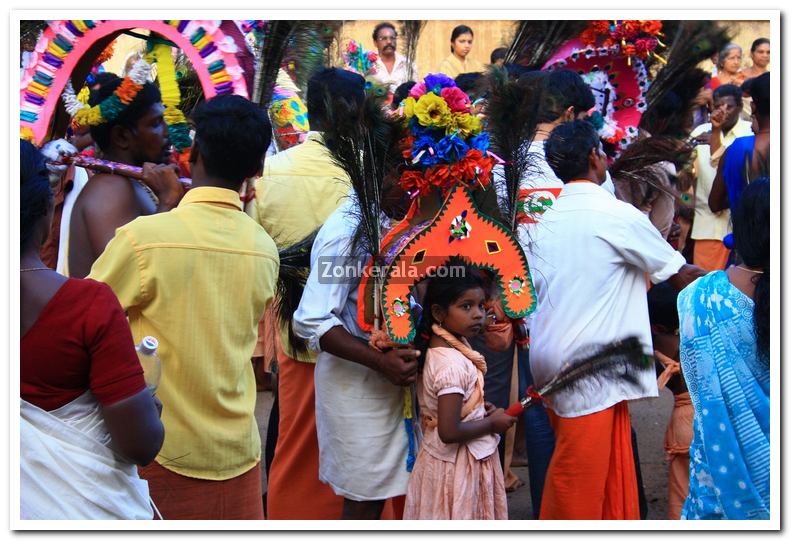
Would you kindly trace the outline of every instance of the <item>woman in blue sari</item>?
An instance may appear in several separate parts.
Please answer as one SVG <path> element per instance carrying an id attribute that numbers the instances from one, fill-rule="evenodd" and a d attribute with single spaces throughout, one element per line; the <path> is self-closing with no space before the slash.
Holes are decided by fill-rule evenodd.
<path id="1" fill-rule="evenodd" d="M 769 371 L 769 180 L 763 177 L 747 185 L 732 216 L 735 248 L 744 263 L 721 271 L 715 271 L 697 280 L 679 294 L 678 305 L 680 319 L 681 365 L 694 406 L 693 439 L 690 449 L 690 476 L 689 493 L 682 512 L 682 519 L 769 519 L 770 500 Z"/>

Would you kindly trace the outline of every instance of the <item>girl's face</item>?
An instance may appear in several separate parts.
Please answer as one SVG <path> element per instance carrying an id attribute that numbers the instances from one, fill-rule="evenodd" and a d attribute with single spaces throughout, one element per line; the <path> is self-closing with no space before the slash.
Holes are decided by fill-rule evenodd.
<path id="1" fill-rule="evenodd" d="M 723 70 L 728 73 L 734 74 L 737 73 L 741 66 L 742 56 L 741 50 L 737 49 L 731 49 L 728 53 L 723 63 Z"/>
<path id="2" fill-rule="evenodd" d="M 440 322 L 445 329 L 457 336 L 471 337 L 480 333 L 483 329 L 485 321 L 486 309 L 484 305 L 486 299 L 483 288 L 472 288 L 467 290 L 445 309 L 436 304 L 432 306 L 432 315 L 435 321 Z"/>
<path id="3" fill-rule="evenodd" d="M 765 68 L 769 64 L 770 60 L 770 44 L 764 43 L 757 47 L 754 52 L 751 53 L 752 60 L 754 65 L 761 68 Z"/>
<path id="4" fill-rule="evenodd" d="M 463 58 L 465 58 L 469 53 L 471 49 L 473 41 L 473 35 L 469 33 L 459 35 L 455 40 L 452 41 L 453 49 L 454 54 Z"/>

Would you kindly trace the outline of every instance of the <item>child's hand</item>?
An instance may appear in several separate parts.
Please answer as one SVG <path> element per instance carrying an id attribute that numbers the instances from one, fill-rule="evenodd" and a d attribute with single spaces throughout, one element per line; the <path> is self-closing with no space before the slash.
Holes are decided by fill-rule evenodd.
<path id="1" fill-rule="evenodd" d="M 497 409 L 495 405 L 490 402 L 486 401 L 484 402 L 485 412 L 485 416 L 490 416 Z"/>
<path id="2" fill-rule="evenodd" d="M 501 408 L 496 408 L 488 417 L 491 423 L 493 433 L 503 433 L 517 422 L 517 418 L 509 415 Z"/>

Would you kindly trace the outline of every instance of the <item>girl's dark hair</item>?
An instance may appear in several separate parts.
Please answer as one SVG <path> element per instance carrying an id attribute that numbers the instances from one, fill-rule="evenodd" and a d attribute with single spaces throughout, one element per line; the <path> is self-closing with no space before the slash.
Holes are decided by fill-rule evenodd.
<path id="1" fill-rule="evenodd" d="M 770 263 L 770 228 L 769 177 L 760 177 L 746 186 L 732 215 L 734 246 L 737 253 L 746 265 L 763 269 L 763 273 L 753 278 L 755 284 L 754 299 L 754 325 L 758 350 L 768 358 L 769 347 Z"/>
<path id="2" fill-rule="evenodd" d="M 42 217 L 46 216 L 52 203 L 52 194 L 50 189 L 48 173 L 43 156 L 37 148 L 28 141 L 20 140 L 20 198 L 21 216 L 20 220 L 21 248 L 22 253 L 29 247 L 35 226 Z"/>
<path id="3" fill-rule="evenodd" d="M 754 53 L 756 49 L 760 46 L 764 44 L 770 44 L 770 40 L 767 38 L 759 38 L 755 40 L 754 40 L 751 46 L 750 53 Z"/>
<path id="4" fill-rule="evenodd" d="M 417 349 L 421 350 L 421 357 L 418 362 L 422 365 L 425 356 L 425 352 L 432 333 L 432 325 L 439 322 L 434 321 L 431 311 L 431 307 L 436 304 L 446 309 L 454 302 L 460 298 L 463 293 L 471 289 L 480 288 L 487 292 L 486 283 L 478 270 L 472 267 L 462 260 L 452 257 L 446 264 L 438 268 L 433 277 L 428 279 L 428 284 L 422 304 L 422 313 L 417 329 L 415 344 Z"/>
<path id="5" fill-rule="evenodd" d="M 474 37 L 474 33 L 472 29 L 468 26 L 464 25 L 460 25 L 455 27 L 452 31 L 450 40 L 451 44 L 450 49 L 453 54 L 454 51 L 452 43 L 461 35 L 465 34 L 469 34 Z"/>

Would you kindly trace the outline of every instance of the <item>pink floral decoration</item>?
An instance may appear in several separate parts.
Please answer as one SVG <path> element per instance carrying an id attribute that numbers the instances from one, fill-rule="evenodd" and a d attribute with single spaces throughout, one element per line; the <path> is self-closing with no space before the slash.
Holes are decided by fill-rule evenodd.
<path id="1" fill-rule="evenodd" d="M 467 94 L 458 87 L 449 87 L 441 89 L 441 96 L 448 104 L 448 105 L 453 112 L 468 112 L 469 110 L 470 100 Z"/>
<path id="2" fill-rule="evenodd" d="M 412 87 L 409 93 L 409 97 L 414 97 L 412 98 L 417 99 L 425 94 L 426 90 L 424 81 L 420 81 Z"/>

